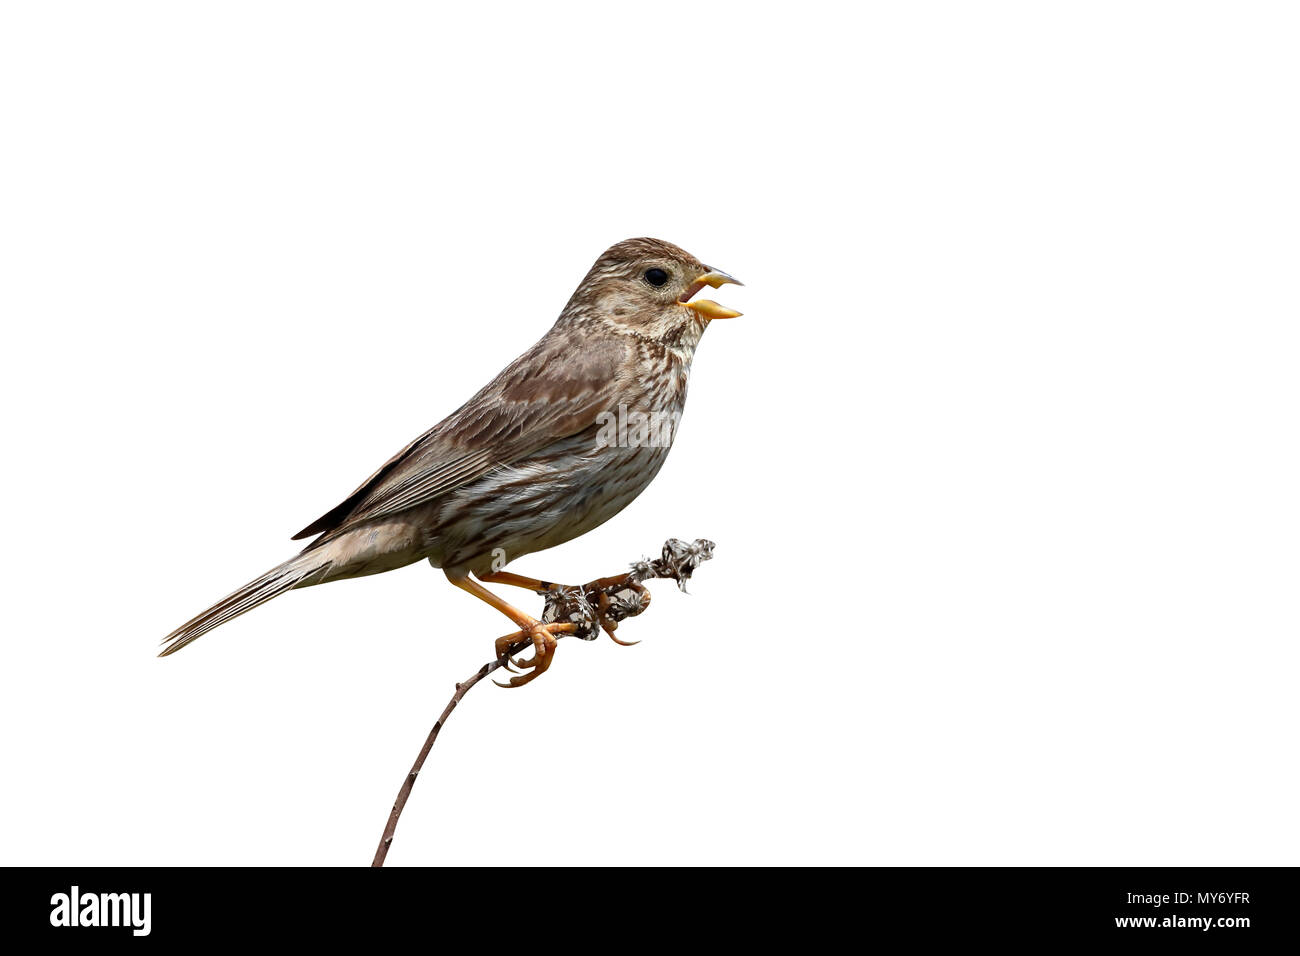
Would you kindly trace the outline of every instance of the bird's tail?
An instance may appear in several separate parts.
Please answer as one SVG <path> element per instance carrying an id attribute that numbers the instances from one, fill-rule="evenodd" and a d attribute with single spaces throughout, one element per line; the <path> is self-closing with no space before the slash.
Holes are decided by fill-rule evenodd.
<path id="1" fill-rule="evenodd" d="M 164 647 L 159 656 L 170 655 L 209 631 L 291 589 L 319 582 L 329 570 L 331 561 L 319 552 L 301 554 L 287 561 L 245 585 L 175 630 L 163 640 Z"/>

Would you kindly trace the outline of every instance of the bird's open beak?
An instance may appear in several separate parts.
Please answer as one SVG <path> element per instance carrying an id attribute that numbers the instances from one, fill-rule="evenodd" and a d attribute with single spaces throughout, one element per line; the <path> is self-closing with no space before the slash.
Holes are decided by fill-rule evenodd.
<path id="1" fill-rule="evenodd" d="M 700 276 L 690 284 L 679 299 L 678 303 L 696 312 L 707 319 L 719 319 L 739 317 L 742 313 L 727 308 L 711 300 L 687 301 L 706 285 L 716 289 L 725 284 L 744 285 L 738 279 L 718 270 L 711 270 Z"/>

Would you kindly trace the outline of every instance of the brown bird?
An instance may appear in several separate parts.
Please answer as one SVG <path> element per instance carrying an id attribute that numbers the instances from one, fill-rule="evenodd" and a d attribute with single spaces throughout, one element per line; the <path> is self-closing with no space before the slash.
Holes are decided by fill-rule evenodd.
<path id="1" fill-rule="evenodd" d="M 540 623 L 487 589 L 480 581 L 545 591 L 551 585 L 500 570 L 508 561 L 577 538 L 617 514 L 642 492 L 663 465 L 683 407 L 694 350 L 710 320 L 741 315 L 710 300 L 690 301 L 704 287 L 740 282 L 666 241 L 640 237 L 613 245 L 593 265 L 548 333 L 458 410 L 405 447 L 341 503 L 294 536 L 294 540 L 318 535 L 304 551 L 239 589 L 168 635 L 161 656 L 168 656 L 214 628 L 291 589 L 391 570 L 426 559 L 456 585 L 501 611 L 521 630 L 514 638 L 532 640 L 535 656 L 518 664 L 531 672 L 511 679 L 511 687 L 526 683 L 550 667 L 558 635 L 574 625 Z"/>

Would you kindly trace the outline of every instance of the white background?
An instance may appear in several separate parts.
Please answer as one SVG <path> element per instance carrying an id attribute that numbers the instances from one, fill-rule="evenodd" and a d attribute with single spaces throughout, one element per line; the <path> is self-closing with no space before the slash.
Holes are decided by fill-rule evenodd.
<path id="1" fill-rule="evenodd" d="M 155 645 L 172 627 L 296 550 L 287 539 L 544 333 L 595 256 L 626 236 L 664 237 L 748 282 L 716 296 L 747 314 L 709 329 L 695 361 L 690 403 L 669 464 L 640 500 L 600 530 L 511 569 L 571 583 L 618 571 L 671 535 L 719 542 L 686 596 L 660 582 L 651 612 L 622 629 L 639 647 L 563 642 L 553 670 L 523 691 L 476 688 L 448 724 L 399 828 L 390 863 L 1296 864 L 1300 840 L 1296 734 L 1300 558 L 1297 21 L 1287 4 L 227 4 L 6 4 L 0 25 L 0 301 L 5 335 L 1 862 L 11 864 L 367 864 L 402 776 L 456 681 L 473 673 L 507 623 L 424 565 L 284 596 L 163 661 Z"/>

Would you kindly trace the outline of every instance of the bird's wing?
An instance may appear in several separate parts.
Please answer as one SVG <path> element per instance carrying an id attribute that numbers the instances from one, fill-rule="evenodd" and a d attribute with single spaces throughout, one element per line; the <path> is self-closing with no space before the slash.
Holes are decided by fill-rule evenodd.
<path id="1" fill-rule="evenodd" d="M 511 464 L 556 441 L 592 427 L 601 412 L 617 406 L 622 372 L 628 361 L 628 345 L 611 338 L 584 341 L 579 336 L 553 332 L 509 366 L 460 409 L 400 451 L 346 499 L 293 537 L 297 539 L 324 534 L 315 546 L 360 523 L 388 516 L 421 505 L 502 465 Z"/>

